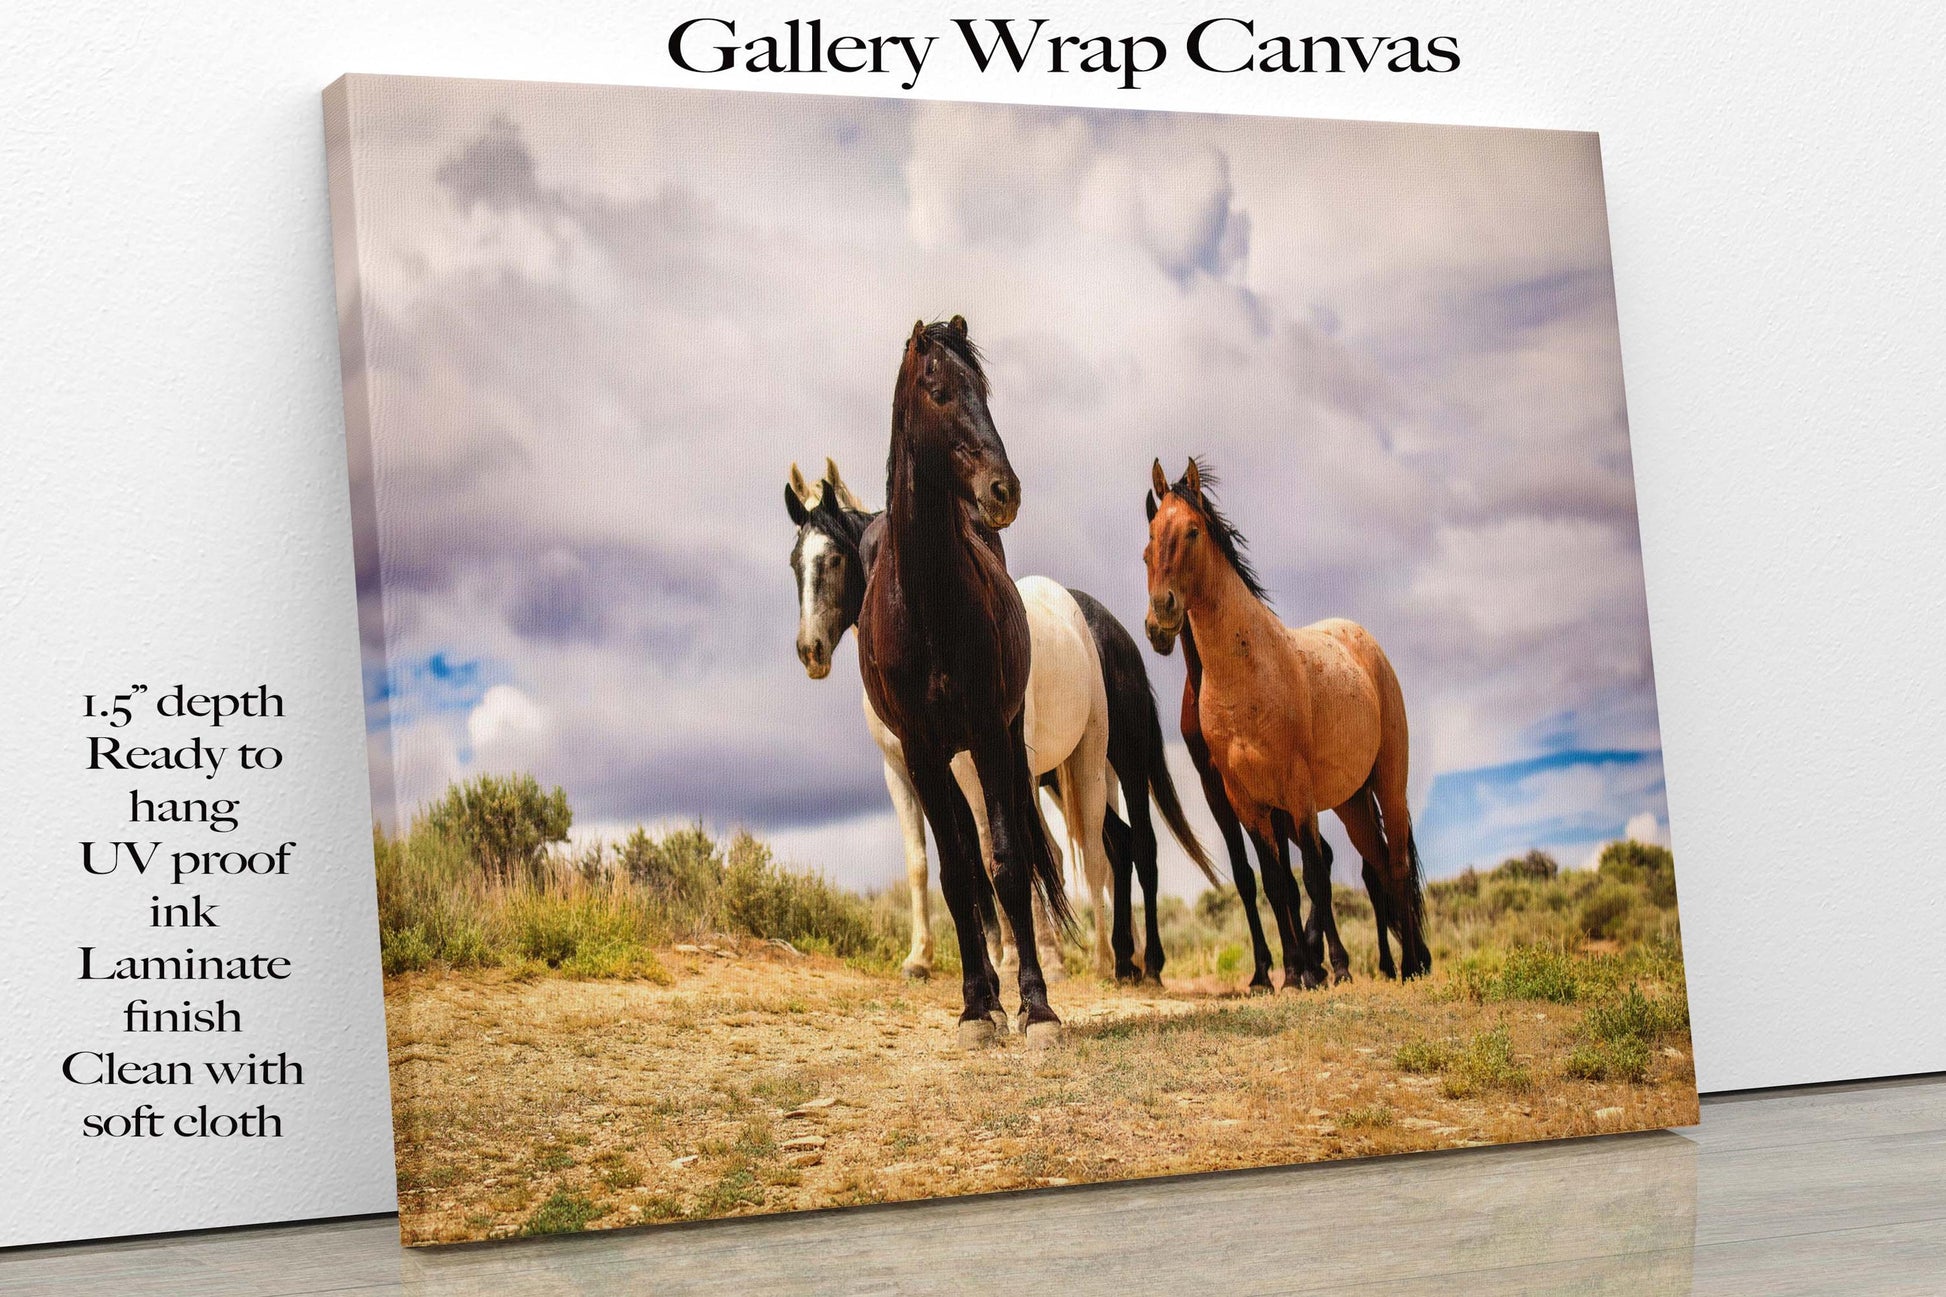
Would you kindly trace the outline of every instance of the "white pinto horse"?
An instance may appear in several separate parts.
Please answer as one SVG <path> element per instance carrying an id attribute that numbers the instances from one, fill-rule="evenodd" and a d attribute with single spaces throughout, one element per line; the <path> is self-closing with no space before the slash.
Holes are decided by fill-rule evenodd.
<path id="1" fill-rule="evenodd" d="M 1101 830 L 1111 800 L 1119 801 L 1108 765 L 1108 699 L 1095 640 L 1077 602 L 1065 588 L 1044 576 L 1026 576 L 1015 581 L 1027 612 L 1031 638 L 1031 669 L 1025 705 L 1024 740 L 1035 779 L 1054 771 L 1070 845 L 1079 853 L 1094 909 L 1094 962 L 1102 976 L 1111 976 L 1114 967 L 1109 928 L 1112 877 Z M 865 509 L 842 480 L 834 463 L 827 459 L 825 478 L 810 484 L 793 464 L 786 492 L 787 511 L 799 530 L 790 561 L 797 578 L 800 610 L 797 652 L 812 680 L 828 676 L 838 641 L 856 623 L 875 535 L 866 537 L 877 515 Z M 912 945 L 902 969 L 911 978 L 929 977 L 934 956 L 924 815 L 898 740 L 864 699 L 867 729 L 882 752 L 885 782 L 902 828 L 911 903 Z M 991 874 L 993 859 L 983 796 L 970 754 L 959 753 L 951 767 L 974 815 L 984 862 Z M 1036 900 L 1036 925 L 1042 965 L 1052 981 L 1062 968 L 1057 931 Z M 997 967 L 1012 968 L 1017 962 L 1015 937 L 1002 913 L 997 934 L 988 934 Z M 1058 864 L 1064 858 L 1043 816 L 1042 826 Z"/>

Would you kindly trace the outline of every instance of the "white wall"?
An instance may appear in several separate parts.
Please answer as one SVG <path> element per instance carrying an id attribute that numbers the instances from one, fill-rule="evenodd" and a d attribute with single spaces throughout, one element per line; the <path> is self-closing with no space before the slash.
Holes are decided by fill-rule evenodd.
<path id="1" fill-rule="evenodd" d="M 12 826 L 0 997 L 10 1031 L 0 1066 L 0 1243 L 386 1210 L 393 1202 L 318 91 L 344 70 L 654 84 L 682 81 L 663 54 L 673 7 L 578 0 L 333 0 L 145 6 L 29 0 L 10 7 L 0 89 L 5 393 L 4 768 Z M 1946 1068 L 1946 871 L 1936 863 L 1937 772 L 1945 767 L 1946 450 L 1941 447 L 1944 115 L 1931 95 L 1938 11 L 1874 3 L 1825 28 L 1814 8 L 1480 3 L 1385 5 L 1388 29 L 1459 35 L 1464 67 L 1449 77 L 1215 77 L 1172 64 L 1134 95 L 1078 77 L 981 77 L 943 48 L 920 86 L 929 95 L 1594 129 L 1602 131 L 1701 1086 L 1717 1090 Z M 303 1057 L 313 1069 L 281 1145 L 84 1144 L 69 1133 L 80 1105 L 51 1062 L 100 1018 L 102 996 L 69 980 L 78 933 L 130 940 L 143 931 L 76 879 L 73 842 L 101 829 L 101 785 L 79 776 L 78 696 L 129 680 L 272 680 L 288 698 L 289 777 L 262 791 L 263 824 L 303 842 L 311 867 L 248 914 L 250 944 L 299 957 L 309 972 L 261 1007 L 251 1037 Z M 1226 9 L 1160 1 L 1139 6 L 1059 3 L 1032 8 L 1076 31 L 1172 31 Z M 819 12 L 856 30 L 945 30 L 948 13 L 880 3 L 836 9 L 751 3 L 734 12 L 748 24 Z M 1266 31 L 1377 31 L 1373 5 L 1261 6 Z M 895 90 L 861 78 L 709 77 L 693 83 L 853 93 Z"/>

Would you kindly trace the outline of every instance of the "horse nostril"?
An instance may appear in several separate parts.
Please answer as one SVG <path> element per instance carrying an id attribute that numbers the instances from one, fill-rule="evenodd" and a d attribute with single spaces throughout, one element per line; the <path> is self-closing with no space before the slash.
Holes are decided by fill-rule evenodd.
<path id="1" fill-rule="evenodd" d="M 1005 482 L 1001 480 L 995 480 L 988 489 L 993 500 L 998 504 L 1005 505 L 1011 503 L 1015 496 L 1015 490 Z"/>

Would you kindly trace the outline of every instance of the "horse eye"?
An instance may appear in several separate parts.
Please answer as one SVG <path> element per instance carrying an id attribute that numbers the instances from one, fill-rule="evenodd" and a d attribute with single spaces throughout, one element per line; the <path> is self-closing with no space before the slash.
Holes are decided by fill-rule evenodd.
<path id="1" fill-rule="evenodd" d="M 1187 532 L 1187 538 L 1191 540 L 1198 538 L 1200 532 L 1198 528 L 1191 526 Z"/>

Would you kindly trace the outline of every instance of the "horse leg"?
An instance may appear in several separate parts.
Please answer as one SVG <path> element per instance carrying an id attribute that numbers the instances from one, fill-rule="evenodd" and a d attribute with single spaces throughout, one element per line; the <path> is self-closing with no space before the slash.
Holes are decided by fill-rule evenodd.
<path id="1" fill-rule="evenodd" d="M 1051 875 L 1051 857 L 1039 855 L 1046 850 L 1045 834 L 1036 837 L 1039 815 L 1033 805 L 1034 783 L 1025 753 L 1021 720 L 1018 716 L 1011 725 L 983 737 L 973 754 L 983 789 L 987 791 L 989 832 L 995 860 L 994 884 L 1001 909 L 1007 914 L 1016 932 L 1032 931 L 1032 902 L 1036 861 Z M 1035 944 L 1030 940 L 1017 943 L 1022 1028 L 1031 1041 L 1053 1034 L 1060 1021 L 1048 1002 L 1045 979 Z"/>
<path id="2" fill-rule="evenodd" d="M 1431 957 L 1423 933 L 1423 910 L 1419 866 L 1401 770 L 1399 778 L 1387 779 L 1383 759 L 1376 790 L 1387 854 L 1386 870 L 1391 916 L 1399 935 L 1401 977 L 1408 979 L 1431 971 Z"/>
<path id="3" fill-rule="evenodd" d="M 1299 901 L 1296 884 L 1291 874 L 1281 834 L 1277 834 L 1272 817 L 1268 812 L 1260 814 L 1255 825 L 1245 818 L 1246 829 L 1255 848 L 1263 878 L 1265 893 L 1278 928 L 1283 949 L 1284 989 L 1296 990 L 1302 982 L 1306 955 L 1301 927 L 1297 920 Z"/>
<path id="4" fill-rule="evenodd" d="M 1198 731 L 1193 742 L 1185 732 L 1186 745 L 1202 786 L 1206 802 L 1223 838 L 1233 877 L 1251 937 L 1253 957 L 1253 973 L 1248 986 L 1252 993 L 1268 992 L 1274 989 L 1269 973 L 1272 957 L 1258 908 L 1256 879 L 1248 860 L 1243 829 L 1201 735 Z M 1270 882 L 1265 878 L 1265 897 L 1269 900 Z"/>
<path id="5" fill-rule="evenodd" d="M 884 765 L 884 778 L 901 827 L 907 871 L 912 928 L 910 951 L 902 967 L 903 976 L 917 980 L 929 979 L 935 950 L 931 927 L 929 874 L 926 848 L 924 812 L 901 758 L 896 764 L 889 758 Z"/>
<path id="6" fill-rule="evenodd" d="M 1391 923 L 1389 902 L 1380 871 L 1380 863 L 1386 859 L 1384 840 L 1371 790 L 1365 788 L 1335 810 L 1363 864 L 1363 881 L 1373 908 L 1377 933 L 1378 967 L 1382 976 L 1392 979 L 1397 977 L 1387 930 Z"/>
<path id="7" fill-rule="evenodd" d="M 1134 873 L 1141 886 L 1145 909 L 1145 927 L 1143 957 L 1143 981 L 1160 987 L 1165 960 L 1159 925 L 1159 873 L 1157 861 L 1157 838 L 1148 798 L 1144 771 L 1139 782 L 1131 776 L 1123 786 L 1128 805 L 1128 819 L 1132 840 L 1130 846 Z M 1164 760 L 1164 754 L 1158 750 L 1149 754 L 1150 761 Z"/>
<path id="8" fill-rule="evenodd" d="M 1322 952 L 1329 951 L 1332 981 L 1340 983 L 1351 981 L 1348 956 L 1335 923 L 1331 877 L 1332 853 L 1320 830 L 1317 818 L 1314 813 L 1307 823 L 1298 827 L 1299 847 L 1303 862 L 1305 890 L 1312 906 L 1307 931 L 1307 949 L 1311 963 L 1322 971 Z"/>
<path id="9" fill-rule="evenodd" d="M 994 863 L 987 807 L 983 788 L 970 754 L 960 753 L 953 759 L 952 772 L 970 812 L 976 833 L 983 870 L 988 880 L 993 877 Z M 1005 913 L 996 911 L 996 922 L 987 929 L 986 938 L 990 962 L 1000 971 L 1010 971 L 1017 963 L 1015 935 Z"/>
<path id="10" fill-rule="evenodd" d="M 1044 901 L 1036 894 L 1035 901 L 1035 937 L 1047 982 L 1053 984 L 1066 979 L 1060 931 L 1052 916 L 1047 912 Z M 1055 863 L 1057 873 L 1065 878 L 1065 862 L 1062 850 L 1047 822 L 1037 790 L 1034 796 L 1034 806 L 1042 837 Z"/>
<path id="11" fill-rule="evenodd" d="M 991 910 L 990 889 L 983 907 L 981 891 L 989 886 L 981 874 L 972 827 L 971 810 L 954 780 L 948 760 L 915 760 L 909 750 L 906 756 L 909 777 L 932 826 L 939 851 L 941 888 L 954 922 L 962 965 L 963 1005 L 958 1036 L 963 1047 L 989 1043 L 994 1038 L 996 1023 L 1006 1021 L 998 993 L 998 978 L 988 957 L 983 910 Z"/>
<path id="12" fill-rule="evenodd" d="M 1103 827 L 1104 848 L 1113 873 L 1114 922 L 1113 927 L 1114 977 L 1117 982 L 1127 984 L 1138 981 L 1132 920 L 1132 893 L 1133 881 L 1132 832 L 1128 825 L 1112 807 L 1105 812 Z"/>
<path id="13" fill-rule="evenodd" d="M 1085 877 L 1094 902 L 1095 956 L 1097 973 L 1105 979 L 1120 974 L 1120 951 L 1114 948 L 1118 933 L 1125 930 L 1125 912 L 1129 903 L 1126 887 L 1116 888 L 1116 877 L 1103 845 L 1110 775 L 1107 759 L 1108 724 L 1105 708 L 1091 715 L 1075 749 L 1063 763 L 1060 782 L 1064 814 L 1075 849 L 1081 853 Z M 1112 933 L 1110 919 L 1111 906 L 1114 920 Z"/>

